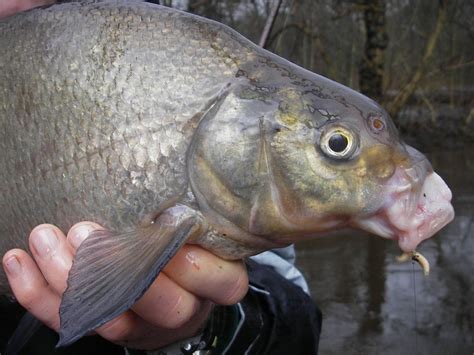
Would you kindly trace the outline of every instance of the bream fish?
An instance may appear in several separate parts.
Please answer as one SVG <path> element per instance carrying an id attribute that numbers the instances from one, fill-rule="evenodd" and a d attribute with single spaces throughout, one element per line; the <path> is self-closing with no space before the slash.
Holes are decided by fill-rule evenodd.
<path id="1" fill-rule="evenodd" d="M 385 238 L 397 240 L 401 250 L 412 253 L 420 242 L 434 234 L 454 217 L 450 190 L 422 154 L 402 142 L 388 114 L 374 101 L 342 85 L 301 68 L 261 48 L 222 24 L 180 11 L 143 2 L 125 1 L 56 4 L 0 20 L 0 255 L 15 247 L 26 248 L 29 231 L 40 223 L 53 223 L 66 230 L 80 220 L 93 220 L 106 228 L 90 236 L 77 251 L 60 308 L 61 327 L 59 345 L 67 345 L 126 310 L 140 297 L 167 262 L 184 243 L 196 243 L 224 258 L 237 259 L 345 227 L 364 229 Z M 0 271 L 0 293 L 10 293 L 6 275 Z"/>

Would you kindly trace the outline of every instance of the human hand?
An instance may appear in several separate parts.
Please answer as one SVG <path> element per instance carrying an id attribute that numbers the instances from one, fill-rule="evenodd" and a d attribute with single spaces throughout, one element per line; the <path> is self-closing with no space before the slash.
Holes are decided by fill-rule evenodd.
<path id="1" fill-rule="evenodd" d="M 14 14 L 18 12 L 24 11 L 35 7 L 52 4 L 56 2 L 55 0 L 0 0 L 0 19 Z"/>
<path id="2" fill-rule="evenodd" d="M 228 305 L 236 303 L 246 294 L 248 286 L 248 277 L 242 261 L 226 261 L 195 245 L 184 245 L 171 260 L 143 296 L 126 312 L 95 330 L 97 334 L 112 342 L 132 348 L 147 349 L 155 349 L 196 335 L 204 326 L 209 316 L 213 303 Z M 13 292 L 19 303 L 37 318 L 49 327 L 57 331 L 59 327 L 59 307 L 62 294 L 66 288 L 66 280 L 77 247 L 93 230 L 100 229 L 100 225 L 90 222 L 81 222 L 72 227 L 66 237 L 56 226 L 44 224 L 36 227 L 30 234 L 29 243 L 33 258 L 22 249 L 12 249 L 3 256 L 3 265 Z"/>

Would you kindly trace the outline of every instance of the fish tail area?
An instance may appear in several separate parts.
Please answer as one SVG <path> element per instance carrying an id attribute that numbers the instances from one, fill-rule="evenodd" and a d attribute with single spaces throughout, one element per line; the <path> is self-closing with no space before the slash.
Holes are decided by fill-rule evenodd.
<path id="1" fill-rule="evenodd" d="M 30 313 L 26 312 L 21 319 L 17 327 L 8 342 L 3 355 L 14 355 L 18 354 L 25 346 L 38 330 L 42 327 L 42 323 Z"/>
<path id="2" fill-rule="evenodd" d="M 81 245 L 77 251 L 68 278 L 68 284 L 60 306 L 60 339 L 56 347 L 67 346 L 90 331 L 99 327 L 129 309 L 146 291 L 162 269 L 188 239 L 204 232 L 206 228 L 204 220 L 199 213 L 186 206 L 177 205 L 162 212 L 157 219 L 146 227 L 140 227 L 135 230 L 123 232 L 115 232 L 104 230 L 93 232 Z"/>

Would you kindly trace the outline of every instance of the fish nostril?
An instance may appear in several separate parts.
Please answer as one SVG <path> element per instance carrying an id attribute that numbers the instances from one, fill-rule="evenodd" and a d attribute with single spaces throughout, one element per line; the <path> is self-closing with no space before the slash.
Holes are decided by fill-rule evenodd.
<path id="1" fill-rule="evenodd" d="M 421 187 L 426 177 L 426 170 L 423 165 L 413 165 L 412 167 L 405 169 L 405 173 L 410 182 L 413 187 L 417 187 L 417 186 Z"/>
<path id="2" fill-rule="evenodd" d="M 407 184 L 402 185 L 398 187 L 397 188 L 395 191 L 396 193 L 400 194 L 408 191 L 412 189 L 412 185 L 411 183 L 407 183 Z"/>

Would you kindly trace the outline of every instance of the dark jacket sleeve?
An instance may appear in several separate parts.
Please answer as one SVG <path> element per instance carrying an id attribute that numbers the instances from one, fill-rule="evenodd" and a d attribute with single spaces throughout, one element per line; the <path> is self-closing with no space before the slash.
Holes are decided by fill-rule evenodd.
<path id="1" fill-rule="evenodd" d="M 249 291 L 243 300 L 237 305 L 239 318 L 231 339 L 225 336 L 227 343 L 220 347 L 216 353 L 241 354 L 245 353 L 252 354 L 317 354 L 322 318 L 321 313 L 312 299 L 303 290 L 274 271 L 271 267 L 259 264 L 249 259 L 247 263 L 250 285 Z M 228 328 L 232 323 L 222 325 L 220 329 Z"/>

